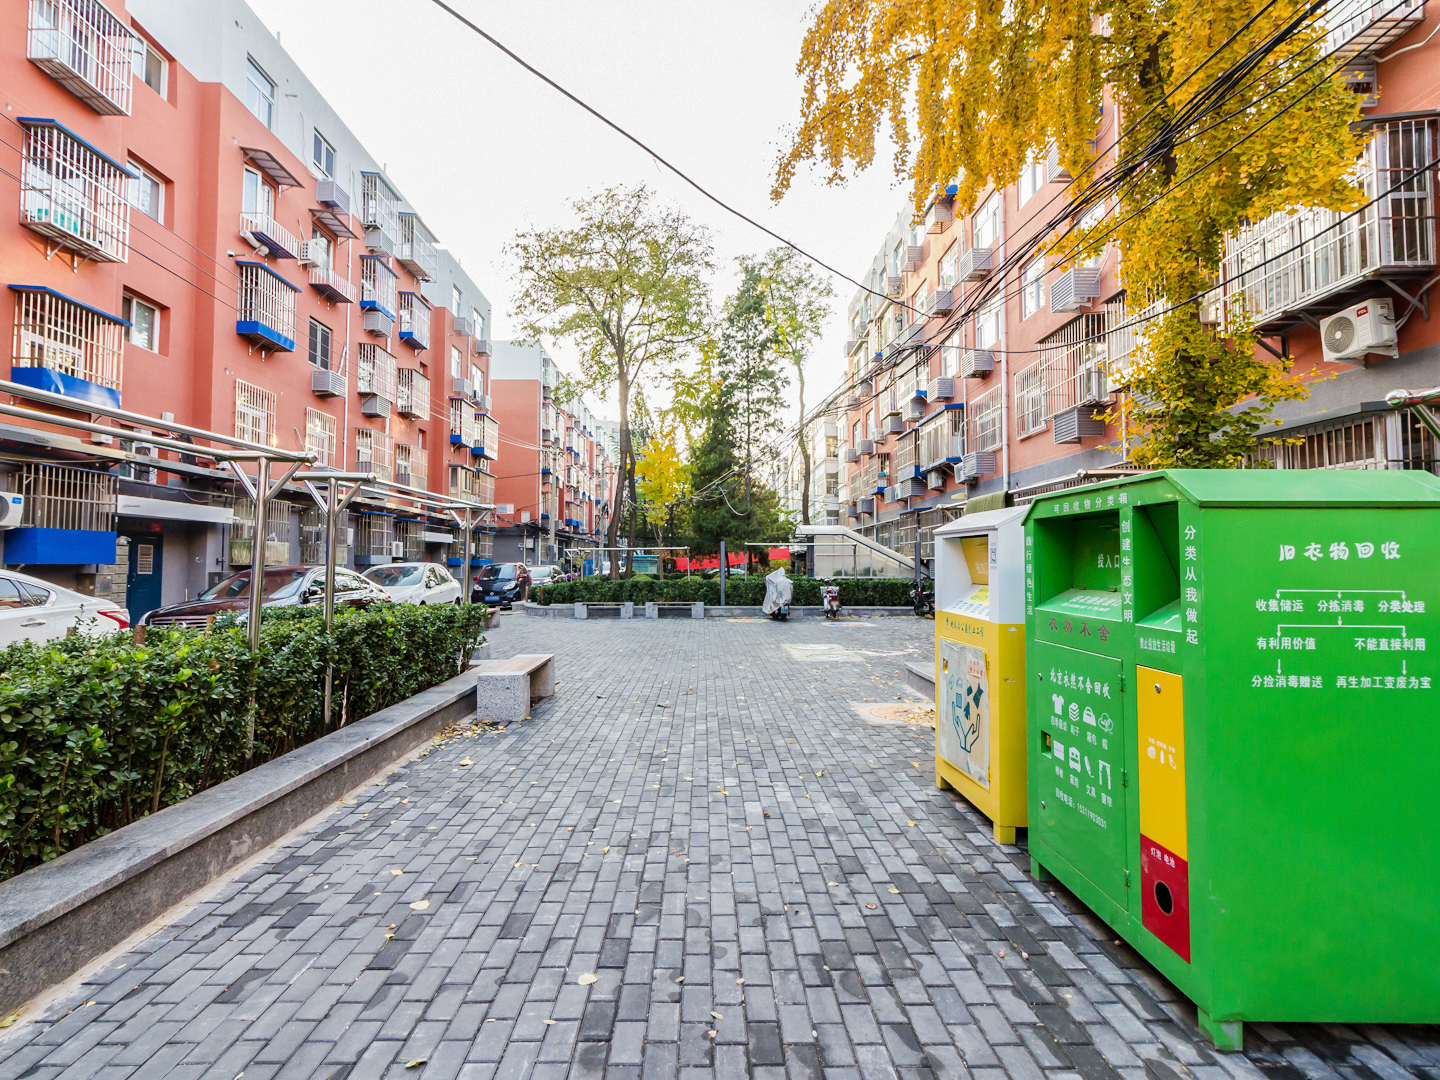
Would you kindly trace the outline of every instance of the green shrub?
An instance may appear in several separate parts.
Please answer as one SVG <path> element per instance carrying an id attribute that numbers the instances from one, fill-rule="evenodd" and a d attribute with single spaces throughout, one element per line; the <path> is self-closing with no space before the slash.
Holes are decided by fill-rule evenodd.
<path id="1" fill-rule="evenodd" d="M 548 585 L 535 591 L 533 598 L 542 605 L 582 602 L 701 602 L 714 606 L 720 604 L 720 582 L 718 578 L 708 580 L 679 577 L 662 580 L 644 579 L 638 576 L 630 580 L 611 581 L 608 577 L 594 576 Z M 909 606 L 913 580 L 908 578 L 834 579 L 840 589 L 841 604 L 845 606 Z M 765 587 L 764 577 L 751 575 L 730 577 L 726 583 L 726 603 L 735 606 L 754 606 L 763 603 Z M 793 585 L 792 606 L 818 606 L 821 602 L 820 589 L 823 583 L 819 579 L 798 577 L 790 579 Z"/>
<path id="2" fill-rule="evenodd" d="M 42 644 L 19 642 L 0 651 L 0 880 L 238 774 L 244 768 L 247 720 L 253 691 L 255 725 L 254 764 L 266 761 L 325 734 L 324 681 L 327 662 L 334 665 L 331 728 L 391 705 L 459 673 L 460 663 L 483 639 L 484 607 L 386 605 L 365 611 L 341 610 L 327 635 L 318 608 L 287 608 L 265 612 L 259 653 L 250 654 L 244 629 L 227 619 L 208 635 L 198 630 L 151 628 L 142 646 L 128 633 L 99 636 L 79 635 Z"/>

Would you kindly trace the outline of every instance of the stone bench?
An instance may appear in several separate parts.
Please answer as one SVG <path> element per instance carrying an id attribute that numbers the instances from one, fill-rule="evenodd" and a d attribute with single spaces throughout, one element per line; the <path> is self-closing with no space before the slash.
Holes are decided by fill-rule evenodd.
<path id="1" fill-rule="evenodd" d="M 670 618 L 682 618 L 705 619 L 705 606 L 703 602 L 645 602 L 645 617 L 649 619 Z"/>
<path id="2" fill-rule="evenodd" d="M 629 619 L 633 618 L 634 603 L 630 602 L 616 603 L 574 602 L 574 618 L 579 619 L 606 617 Z"/>
<path id="3" fill-rule="evenodd" d="M 554 694 L 554 675 L 553 654 L 524 654 L 501 660 L 487 660 L 476 666 L 476 721 L 508 723 L 529 718 L 532 702 Z"/>

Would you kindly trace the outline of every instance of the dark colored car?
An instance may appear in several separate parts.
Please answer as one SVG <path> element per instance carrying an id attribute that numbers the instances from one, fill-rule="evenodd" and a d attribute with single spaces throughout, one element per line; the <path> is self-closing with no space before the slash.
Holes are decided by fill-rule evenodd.
<path id="1" fill-rule="evenodd" d="M 515 563 L 494 563 L 483 567 L 472 577 L 472 603 L 485 603 L 507 609 L 517 600 L 527 600 L 532 578 L 525 564 Z"/>
<path id="2" fill-rule="evenodd" d="M 251 571 L 245 570 L 223 579 L 192 600 L 155 609 L 141 619 L 143 625 L 204 627 L 209 616 L 227 612 L 248 612 L 251 593 Z M 324 603 L 324 567 L 288 566 L 266 568 L 263 575 L 262 607 L 272 607 Z M 378 602 L 391 602 L 385 591 L 356 572 L 343 567 L 336 569 L 335 600 L 337 606 L 367 607 Z"/>

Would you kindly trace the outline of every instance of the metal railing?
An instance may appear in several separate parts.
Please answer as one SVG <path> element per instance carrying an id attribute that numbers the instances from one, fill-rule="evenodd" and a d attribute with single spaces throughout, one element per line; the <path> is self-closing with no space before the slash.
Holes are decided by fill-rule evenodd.
<path id="1" fill-rule="evenodd" d="M 433 237 L 418 216 L 412 213 L 399 213 L 398 218 L 398 241 L 396 256 L 416 278 L 425 281 L 433 281 L 438 273 L 438 256 Z"/>
<path id="2" fill-rule="evenodd" d="M 398 276 L 380 256 L 361 256 L 360 303 L 361 308 L 377 309 L 393 319 L 398 308 L 397 295 Z"/>
<path id="3" fill-rule="evenodd" d="M 428 451 L 408 444 L 398 444 L 395 449 L 395 483 L 405 486 L 424 488 L 428 488 Z"/>
<path id="4" fill-rule="evenodd" d="M 40 287 L 13 287 L 16 295 L 15 329 L 16 333 L 12 362 L 15 367 L 48 369 L 116 391 L 120 390 L 125 324 L 119 319 Z"/>
<path id="5" fill-rule="evenodd" d="M 425 349 L 430 348 L 431 307 L 420 294 L 412 292 L 399 292 L 398 297 L 399 310 L 398 325 L 398 337 L 414 348 Z"/>
<path id="6" fill-rule="evenodd" d="M 278 499 L 269 499 L 266 504 L 264 561 L 266 565 L 287 565 L 290 561 L 291 519 L 291 503 Z M 234 510 L 234 520 L 231 528 L 229 546 L 229 560 L 232 565 L 249 565 L 253 562 L 254 522 L 254 501 L 241 500 Z"/>
<path id="7" fill-rule="evenodd" d="M 306 449 L 317 454 L 316 466 L 327 467 L 335 467 L 338 463 L 336 455 L 337 447 L 337 421 L 335 417 L 320 410 L 306 408 Z"/>
<path id="8" fill-rule="evenodd" d="M 394 477 L 393 465 L 394 447 L 394 436 L 369 428 L 362 427 L 356 429 L 356 472 L 373 473 L 383 482 L 392 482 Z"/>
<path id="9" fill-rule="evenodd" d="M 27 57 L 101 114 L 129 115 L 137 36 L 97 0 L 29 0 Z"/>
<path id="10" fill-rule="evenodd" d="M 11 491 L 26 496 L 20 525 L 28 527 L 109 532 L 116 531 L 118 479 L 115 475 L 44 463 L 23 463 L 11 477 Z"/>
<path id="11" fill-rule="evenodd" d="M 395 539 L 395 519 L 389 515 L 374 513 L 356 513 L 355 518 L 355 556 L 357 563 L 390 562 L 393 558 L 391 545 Z"/>
<path id="12" fill-rule="evenodd" d="M 238 276 L 237 333 L 259 341 L 264 346 L 290 351 L 294 349 L 296 330 L 296 288 L 260 263 L 236 261 Z"/>
<path id="13" fill-rule="evenodd" d="M 473 405 L 464 399 L 452 399 L 450 401 L 450 428 L 451 442 L 467 447 L 479 445 L 480 432 Z"/>
<path id="14" fill-rule="evenodd" d="M 361 221 L 367 231 L 377 230 L 393 245 L 398 233 L 398 196 L 379 172 L 363 172 L 362 177 L 362 196 Z"/>
<path id="15" fill-rule="evenodd" d="M 1328 30 L 1323 50 L 1326 55 L 1351 57 L 1365 53 L 1375 53 L 1423 22 L 1424 0 L 1337 0 L 1325 6 L 1323 21 Z"/>
<path id="16" fill-rule="evenodd" d="M 356 290 L 354 285 L 330 266 L 315 266 L 309 270 L 309 281 L 312 286 L 335 302 L 354 303 L 356 299 Z"/>
<path id="17" fill-rule="evenodd" d="M 275 220 L 270 214 L 242 211 L 239 216 L 239 231 L 255 244 L 262 245 L 273 255 L 278 253 L 282 257 L 294 258 L 298 252 L 299 243 L 295 235 Z"/>
<path id="18" fill-rule="evenodd" d="M 396 410 L 401 414 L 413 418 L 427 419 L 430 413 L 430 389 L 429 380 L 418 370 L 407 368 L 398 370 Z"/>
<path id="19" fill-rule="evenodd" d="M 21 223 L 63 247 L 95 261 L 124 262 L 128 259 L 129 202 L 126 188 L 132 176 L 128 169 L 98 151 L 55 122 L 48 120 L 21 120 L 26 140 L 21 185 Z"/>
<path id="20" fill-rule="evenodd" d="M 273 392 L 238 379 L 235 383 L 235 435 L 238 439 L 267 446 L 276 445 L 276 396 Z"/>
<path id="21" fill-rule="evenodd" d="M 1003 442 L 1004 434 L 1001 424 L 1004 386 L 998 385 L 989 391 L 968 402 L 969 425 L 967 446 L 979 451 L 990 451 L 998 449 Z"/>
<path id="22" fill-rule="evenodd" d="M 361 396 L 377 396 L 388 402 L 395 402 L 397 397 L 398 367 L 396 358 L 377 344 L 362 342 L 357 347 L 356 382 L 357 393 Z"/>

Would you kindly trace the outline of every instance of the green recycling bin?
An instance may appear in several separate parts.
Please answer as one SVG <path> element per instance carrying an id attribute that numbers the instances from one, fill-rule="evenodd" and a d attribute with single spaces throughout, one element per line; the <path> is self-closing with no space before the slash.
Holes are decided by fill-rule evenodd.
<path id="1" fill-rule="evenodd" d="M 1220 1048 L 1240 1048 L 1243 1022 L 1440 1023 L 1440 524 L 1440 480 L 1428 473 L 1401 471 L 1166 470 L 1037 497 L 1025 518 L 1030 850 L 1035 874 L 1057 878 L 1197 1004 L 1201 1027 Z"/>

